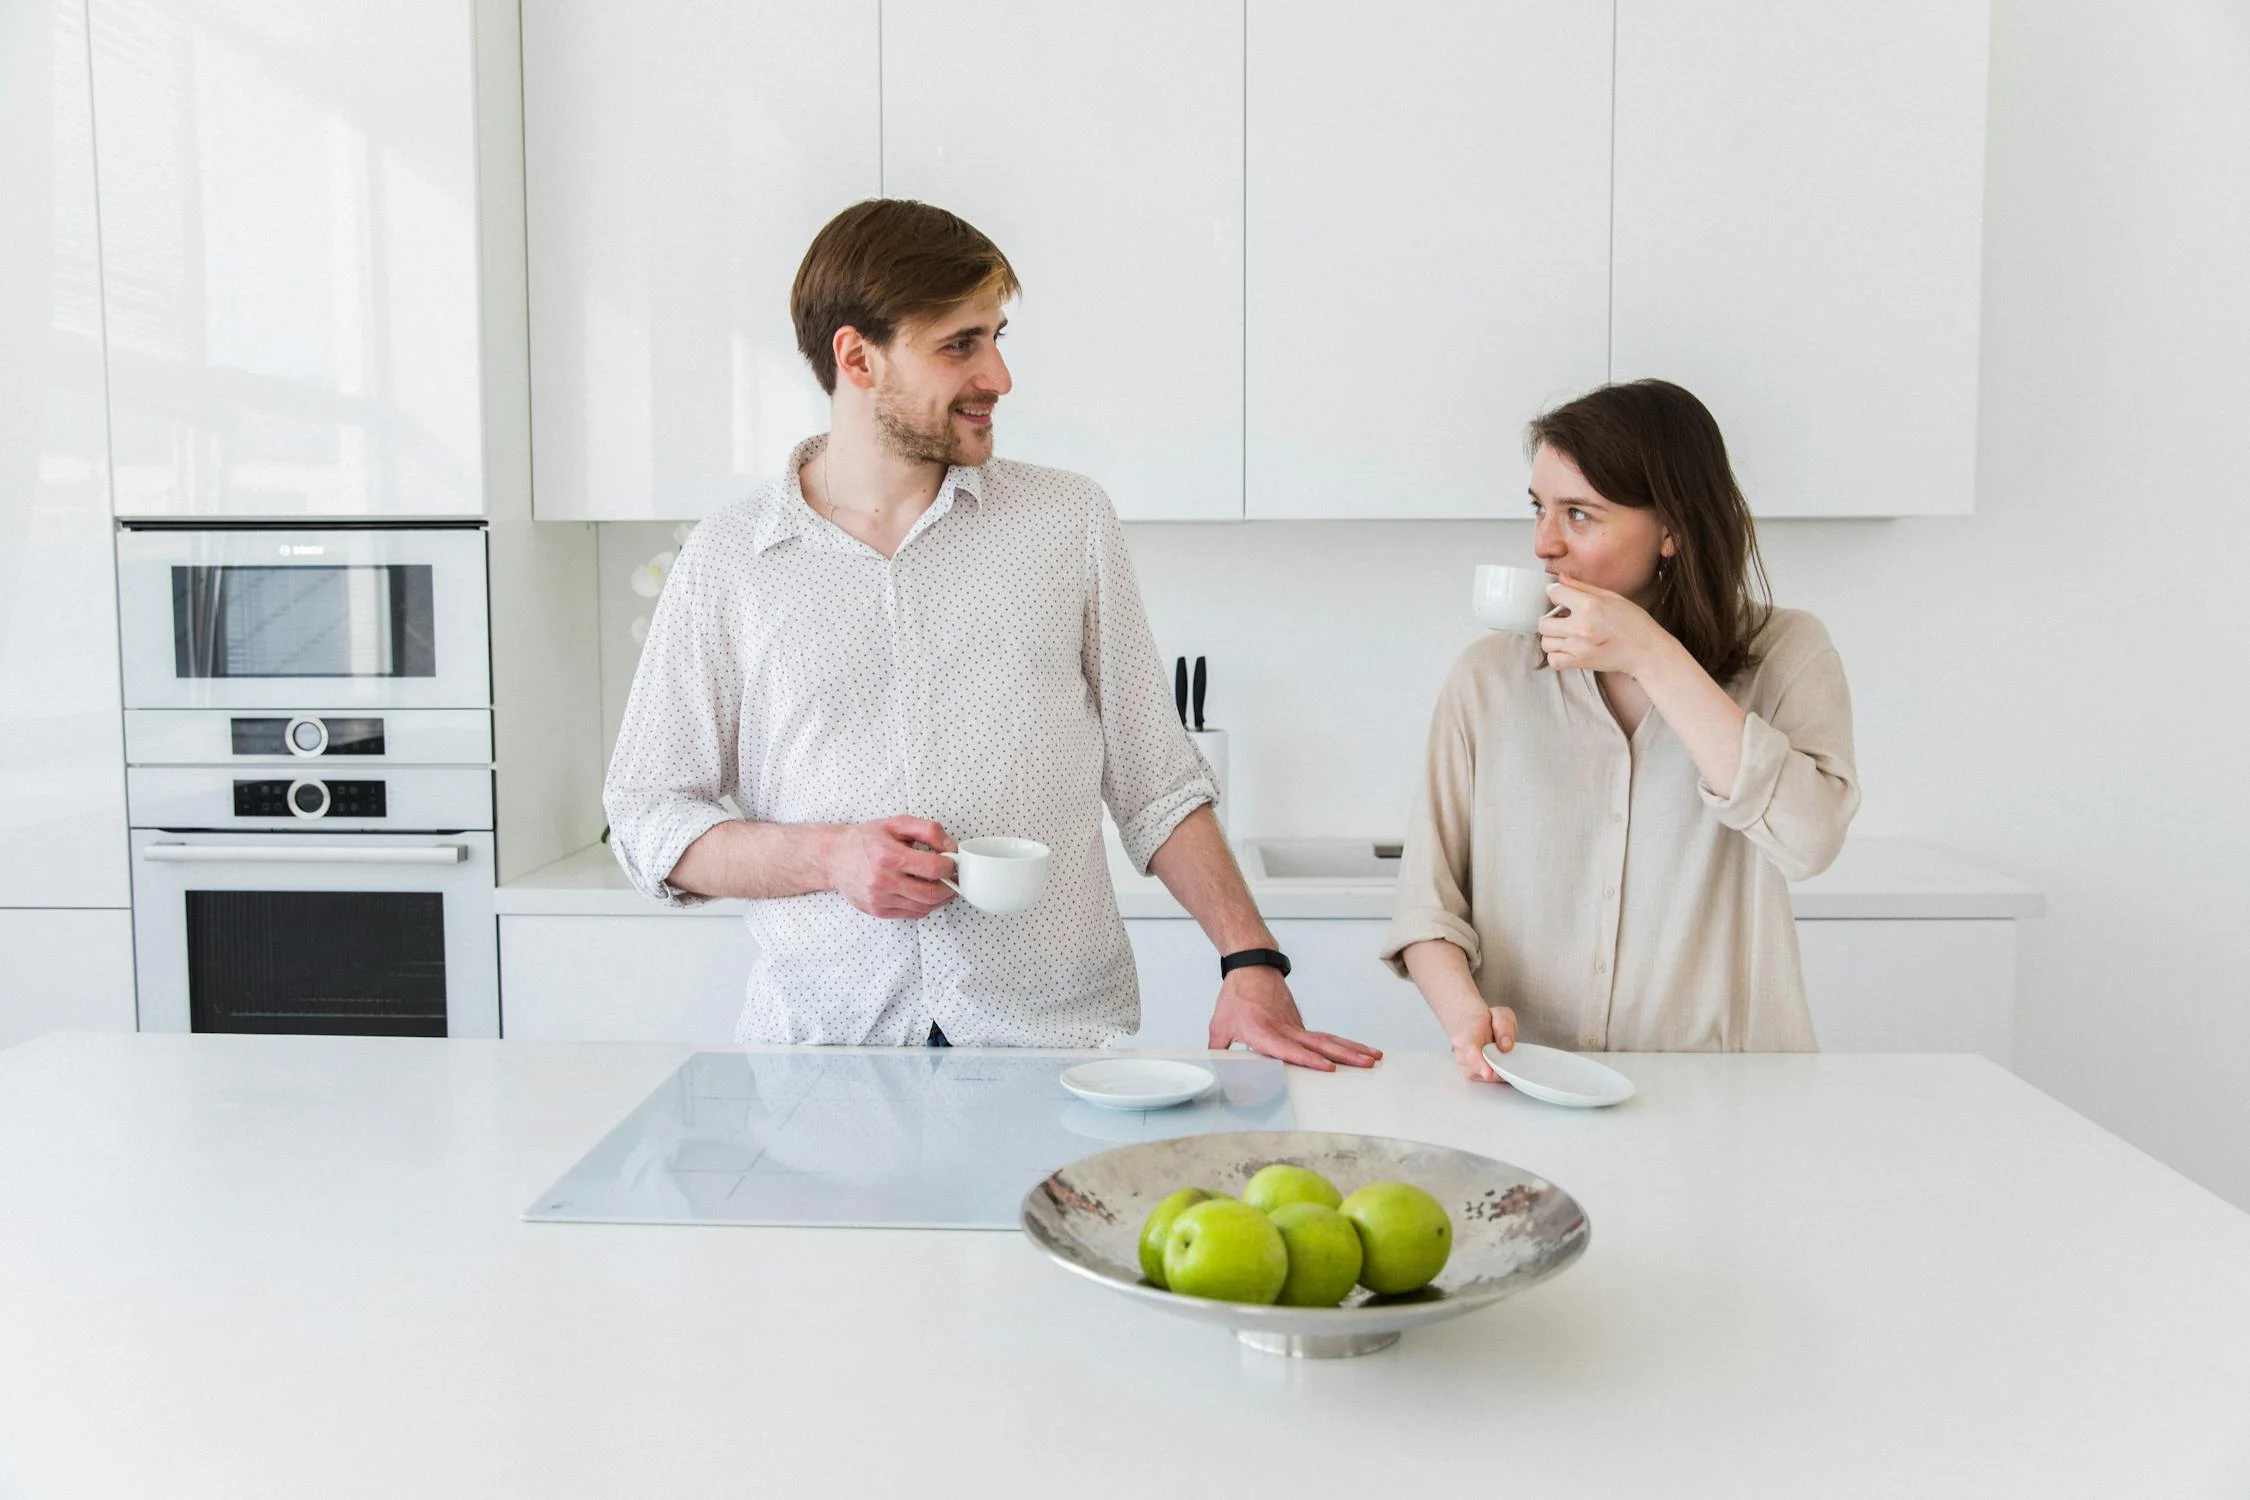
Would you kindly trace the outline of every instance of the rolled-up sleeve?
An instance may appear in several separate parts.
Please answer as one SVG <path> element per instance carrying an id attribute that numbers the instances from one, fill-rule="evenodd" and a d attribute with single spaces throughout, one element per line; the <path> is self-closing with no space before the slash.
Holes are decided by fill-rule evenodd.
<path id="1" fill-rule="evenodd" d="M 1217 781 L 1181 724 L 1164 678 L 1121 528 L 1106 495 L 1097 494 L 1088 524 L 1086 611 L 1081 666 L 1098 704 L 1104 755 L 1102 793 L 1134 868 L 1143 873 L 1176 826 L 1200 805 L 1217 803 Z"/>
<path id="2" fill-rule="evenodd" d="M 675 562 L 655 609 L 604 785 L 603 800 L 610 825 L 612 850 L 629 881 L 643 894 L 670 905 L 696 905 L 708 898 L 674 889 L 666 880 L 687 847 L 712 827 L 735 816 L 720 801 L 735 792 L 741 685 L 723 611 L 706 586 L 703 554 L 693 534 Z"/>
<path id="3" fill-rule="evenodd" d="M 1408 977 L 1403 951 L 1417 942 L 1442 939 L 1465 950 L 1472 973 L 1482 965 L 1482 944 L 1471 919 L 1472 842 L 1476 772 L 1475 711 L 1472 703 L 1473 679 L 1466 660 L 1454 670 L 1441 693 L 1429 731 L 1425 770 L 1404 841 L 1394 911 L 1379 957 L 1402 977 Z"/>
<path id="4" fill-rule="evenodd" d="M 1699 777 L 1697 785 L 1703 801 L 1722 824 L 1743 834 L 1790 880 L 1806 879 L 1826 869 L 1836 857 L 1862 800 L 1854 760 L 1851 705 L 1840 657 L 1822 638 L 1819 647 L 1763 709 L 1749 711 L 1743 727 L 1740 764 L 1731 794 L 1723 797 Z"/>

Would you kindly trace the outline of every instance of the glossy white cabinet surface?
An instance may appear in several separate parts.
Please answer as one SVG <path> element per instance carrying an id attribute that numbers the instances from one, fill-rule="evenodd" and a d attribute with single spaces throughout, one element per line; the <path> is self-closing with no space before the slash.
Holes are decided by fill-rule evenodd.
<path id="1" fill-rule="evenodd" d="M 1816 1037 L 1822 1050 L 1840 1052 L 1976 1052 L 2005 1067 L 2011 1064 L 2017 968 L 2017 922 L 2005 919 L 1974 920 L 1801 920 L 1796 924 L 1801 964 Z"/>
<path id="2" fill-rule="evenodd" d="M 1293 961 L 1289 984 L 1307 1027 L 1342 1035 L 1387 1051 L 1446 1051 L 1446 1037 L 1413 986 L 1393 975 L 1377 958 L 1387 921 L 1305 919 L 1270 921 L 1276 940 Z M 1133 920 L 1126 922 L 1140 981 L 1141 1029 L 1115 1044 L 1123 1047 L 1177 1048 L 1207 1045 L 1209 1021 L 1220 990 L 1216 950 L 1192 920 Z"/>
<path id="3" fill-rule="evenodd" d="M 1410 0 L 1374 11 L 1350 0 L 1251 0 L 1248 19 L 1246 513 L 1251 518 L 1521 517 L 1525 512 L 1521 430 L 1536 411 L 1601 382 L 1607 373 L 1611 8 L 1565 0 L 1474 6 Z"/>
<path id="4" fill-rule="evenodd" d="M 1796 924 L 1808 1002 L 1821 1051 L 1974 1053 L 2009 1066 L 2016 984 L 2016 922 L 2010 919 L 1854 920 L 1800 918 Z M 1447 1051 L 1446 1037 L 1412 983 L 1396 978 L 1377 958 L 1387 922 L 1350 919 L 1271 920 L 1275 936 L 1294 964 L 1289 983 L 1308 1026 L 1351 1037 L 1388 1051 Z M 1215 952 L 1194 921 L 1136 918 L 1126 923 L 1140 977 L 1141 1029 L 1120 1046 L 1187 1047 L 1202 1045 L 1218 990 Z"/>
<path id="5" fill-rule="evenodd" d="M 1914 0 L 1885 6 L 1823 0 L 1621 0 L 1617 8 L 1614 378 L 1661 376 L 1693 388 L 1717 415 L 1753 510 L 1768 517 L 1967 513 L 1973 497 L 1989 6 L 1980 0 Z"/>
<path id="6" fill-rule="evenodd" d="M 828 426 L 828 401 L 798 353 L 789 316 L 789 290 L 812 236 L 839 210 L 880 191 L 881 111 L 876 0 L 667 0 L 644 6 L 597 0 L 525 0 L 522 29 L 535 514 L 542 520 L 696 518 L 721 508 L 782 467 L 793 443 Z"/>
<path id="7" fill-rule="evenodd" d="M 0 0 L 0 268 L 0 543 L 0 906 L 124 907 L 130 900 L 106 427 L 93 146 L 84 16 L 79 6 L 43 0 Z M 39 949 L 0 942 L 8 966 Z"/>
<path id="8" fill-rule="evenodd" d="M 998 450 L 1005 456 L 1087 473 L 1103 485 L 1126 520 L 1239 519 L 1242 514 L 1243 295 L 1243 0 L 1001 0 L 968 8 L 947 0 L 883 0 L 884 192 L 933 202 L 965 217 L 999 244 L 1025 285 L 1003 346 L 1016 387 L 997 409 Z"/>
<path id="9" fill-rule="evenodd" d="M 10 1047 L 51 1031 L 133 1032 L 136 1024 L 132 915 L 128 910 L 66 909 L 0 909 L 0 995 L 0 1048 Z"/>
<path id="10" fill-rule="evenodd" d="M 652 905 L 648 916 L 506 915 L 499 917 L 502 1035 L 510 1040 L 669 1041 L 730 1045 L 747 998 L 747 977 L 757 949 L 742 921 L 679 921 Z"/>
<path id="11" fill-rule="evenodd" d="M 118 515 L 139 517 L 471 516 L 483 513 L 470 0 L 90 0 Z"/>

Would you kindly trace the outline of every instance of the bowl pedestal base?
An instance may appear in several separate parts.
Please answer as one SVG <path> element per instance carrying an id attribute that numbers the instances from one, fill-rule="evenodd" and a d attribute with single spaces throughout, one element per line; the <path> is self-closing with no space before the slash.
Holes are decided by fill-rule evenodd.
<path id="1" fill-rule="evenodd" d="M 1292 1335 L 1237 1329 L 1237 1338 L 1247 1346 L 1265 1353 L 1297 1358 L 1325 1359 L 1370 1354 L 1398 1343 L 1401 1334 L 1392 1332 L 1328 1335 Z"/>

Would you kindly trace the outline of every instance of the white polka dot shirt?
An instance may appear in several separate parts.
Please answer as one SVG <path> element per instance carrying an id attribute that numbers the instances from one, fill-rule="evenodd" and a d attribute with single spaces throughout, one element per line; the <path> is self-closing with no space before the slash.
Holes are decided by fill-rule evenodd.
<path id="1" fill-rule="evenodd" d="M 1096 1047 L 1138 1029 L 1137 977 L 1108 873 L 1100 813 L 1107 803 L 1132 862 L 1142 870 L 1182 818 L 1217 795 L 1212 775 L 1181 726 L 1148 628 L 1121 530 L 1105 492 L 1084 476 L 1003 460 L 949 471 L 935 500 L 890 560 L 807 507 L 796 475 L 827 439 L 800 443 L 782 475 L 697 527 L 675 561 L 652 620 L 603 792 L 617 859 L 639 891 L 674 905 L 701 900 L 664 883 L 685 848 L 737 806 L 751 821 L 842 824 L 904 814 L 936 820 L 957 840 L 996 835 L 1034 838 L 1052 849 L 1047 886 L 1030 911 L 999 917 L 954 900 L 920 921 L 869 917 L 832 891 L 748 903 L 748 924 L 758 947 L 737 1042 L 918 1045 L 935 1022 L 957 1044 Z"/>

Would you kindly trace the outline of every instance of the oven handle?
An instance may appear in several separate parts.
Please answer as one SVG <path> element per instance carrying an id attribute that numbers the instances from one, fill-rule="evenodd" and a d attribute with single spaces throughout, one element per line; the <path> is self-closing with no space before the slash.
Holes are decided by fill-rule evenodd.
<path id="1" fill-rule="evenodd" d="M 461 845 L 348 847 L 334 846 L 299 849 L 275 845 L 238 846 L 160 843 L 147 846 L 141 856 L 151 862 L 203 863 L 307 863 L 449 865 L 466 861 L 468 850 Z"/>

